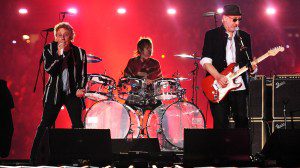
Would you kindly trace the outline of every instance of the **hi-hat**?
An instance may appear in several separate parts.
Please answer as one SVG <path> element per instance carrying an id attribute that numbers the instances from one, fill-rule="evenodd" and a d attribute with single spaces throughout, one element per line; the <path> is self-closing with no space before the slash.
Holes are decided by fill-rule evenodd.
<path id="1" fill-rule="evenodd" d="M 87 54 L 87 63 L 97 63 L 102 61 L 102 58 L 100 58 L 91 54 Z"/>
<path id="2" fill-rule="evenodd" d="M 201 60 L 203 58 L 199 57 L 194 56 L 196 55 L 181 54 L 177 54 L 173 56 L 175 56 L 185 58 L 197 60 Z"/>

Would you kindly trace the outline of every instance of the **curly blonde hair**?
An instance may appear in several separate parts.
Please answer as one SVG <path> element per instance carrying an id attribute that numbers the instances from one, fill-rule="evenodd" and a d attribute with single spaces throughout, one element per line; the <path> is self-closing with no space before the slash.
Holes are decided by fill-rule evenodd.
<path id="1" fill-rule="evenodd" d="M 54 31 L 54 37 L 56 37 L 56 32 L 57 34 L 58 29 L 63 28 L 64 28 L 70 31 L 71 35 L 71 41 L 74 41 L 75 35 L 75 33 L 73 27 L 67 22 L 62 22 L 58 23 L 56 26 L 55 24 Z"/>

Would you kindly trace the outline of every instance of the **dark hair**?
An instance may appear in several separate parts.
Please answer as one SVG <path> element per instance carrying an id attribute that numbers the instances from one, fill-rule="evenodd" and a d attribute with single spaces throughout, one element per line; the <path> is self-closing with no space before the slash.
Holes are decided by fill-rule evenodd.
<path id="1" fill-rule="evenodd" d="M 148 46 L 152 45 L 152 41 L 151 38 L 145 37 L 140 37 L 140 38 L 137 44 L 137 51 L 135 51 L 135 55 L 140 55 L 142 50 L 147 46 Z"/>

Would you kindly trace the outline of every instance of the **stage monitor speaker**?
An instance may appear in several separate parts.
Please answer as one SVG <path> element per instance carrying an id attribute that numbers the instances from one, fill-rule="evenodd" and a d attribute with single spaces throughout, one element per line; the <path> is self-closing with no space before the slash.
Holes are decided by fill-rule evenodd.
<path id="1" fill-rule="evenodd" d="M 184 129 L 184 166 L 188 167 L 195 166 L 230 166 L 241 165 L 249 162 L 250 158 L 249 131 L 248 129 Z"/>
<path id="2" fill-rule="evenodd" d="M 112 157 L 112 153 L 110 133 L 110 129 L 101 129 L 103 130 L 95 129 L 48 129 L 45 134 L 42 140 L 39 150 L 37 160 L 37 165 L 75 165 L 82 164 L 81 161 L 84 161 L 92 165 L 106 166 L 111 163 Z"/>
<path id="3" fill-rule="evenodd" d="M 286 120 L 286 123 L 284 119 L 280 119 L 282 120 L 273 120 L 272 123 L 272 132 L 273 132 L 278 129 L 300 129 L 300 121 L 299 119 L 291 120 Z"/>
<path id="4" fill-rule="evenodd" d="M 272 111 L 273 119 L 279 119 L 284 117 L 284 104 L 286 107 L 286 112 L 285 112 L 287 119 L 291 119 L 292 117 L 296 119 L 300 119 L 300 76 L 290 75 L 279 75 L 273 77 L 273 84 L 272 107 Z"/>
<path id="5" fill-rule="evenodd" d="M 116 167 L 130 167 L 131 164 L 135 167 L 148 167 L 148 162 L 156 162 L 160 153 L 160 149 L 159 142 L 157 138 L 141 138 L 139 139 L 112 139 L 112 148 L 114 159 L 114 163 L 112 164 Z"/>
<path id="6" fill-rule="evenodd" d="M 274 165 L 279 166 L 299 166 L 300 164 L 300 147 L 299 143 L 300 135 L 300 129 L 286 129 L 288 130 L 281 129 L 277 129 L 270 137 L 268 141 L 266 143 L 262 151 L 262 155 L 263 155 L 265 160 L 272 163 L 277 163 Z"/>
<path id="7" fill-rule="evenodd" d="M 160 149 L 159 142 L 157 138 L 142 138 L 138 139 L 112 139 L 112 150 L 113 154 L 119 154 L 132 152 L 136 152 L 147 153 L 151 155 L 157 155 L 160 153 Z"/>
<path id="8" fill-rule="evenodd" d="M 266 141 L 267 136 L 267 132 L 271 131 L 271 129 L 268 129 L 267 124 L 262 120 L 253 120 L 253 118 L 250 122 L 250 132 L 249 130 L 251 148 L 251 153 L 254 154 L 261 152 L 262 149 Z M 229 124 L 230 128 L 234 128 L 234 122 L 231 118 L 229 121 Z"/>
<path id="9" fill-rule="evenodd" d="M 265 76 L 260 75 L 253 78 L 252 77 L 249 83 L 249 101 L 248 106 L 249 112 L 249 116 L 254 119 L 260 119 L 264 118 L 264 114 L 266 113 L 266 87 L 265 80 L 266 80 Z"/>

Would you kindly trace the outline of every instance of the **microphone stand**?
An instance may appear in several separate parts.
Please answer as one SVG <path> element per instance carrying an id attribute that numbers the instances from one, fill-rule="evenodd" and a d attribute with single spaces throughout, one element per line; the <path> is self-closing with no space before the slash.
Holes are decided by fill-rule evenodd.
<path id="1" fill-rule="evenodd" d="M 238 38 L 240 42 L 240 47 L 241 45 L 240 51 L 244 51 L 245 55 L 246 55 L 247 61 L 248 61 L 246 67 L 247 65 L 249 71 L 250 70 L 252 69 L 251 65 L 252 67 L 251 62 L 247 49 L 246 45 L 245 47 L 244 44 L 242 40 L 242 38 L 239 34 L 238 37 Z"/>
<path id="2" fill-rule="evenodd" d="M 59 21 L 62 22 L 63 22 L 64 18 L 65 20 L 66 12 L 60 12 L 59 15 Z M 62 14 L 62 19 L 61 17 Z"/>
<path id="3" fill-rule="evenodd" d="M 288 103 L 288 100 L 284 100 L 286 101 L 283 101 L 283 108 L 284 122 L 284 128 L 286 131 L 287 127 L 287 122 L 286 111 L 287 107 L 286 107 Z"/>
<path id="4" fill-rule="evenodd" d="M 39 76 L 41 68 L 41 66 L 43 62 L 43 53 L 40 58 L 38 71 L 37 74 L 34 87 L 33 92 L 35 93 L 37 85 L 37 83 Z M 45 70 L 43 69 L 42 77 L 43 87 L 43 93 L 45 90 Z M 46 30 L 46 35 L 44 43 L 43 47 L 44 45 L 44 48 L 47 43 L 48 36 L 50 31 L 51 32 L 50 28 L 47 32 Z"/>
<path id="5" fill-rule="evenodd" d="M 252 69 L 252 67 L 250 58 L 248 53 L 247 48 L 244 44 L 242 40 L 242 37 L 240 36 L 238 31 L 240 30 L 237 30 L 236 34 L 240 43 L 241 48 L 240 49 L 241 53 L 243 50 L 247 58 L 247 62 L 246 66 L 247 66 L 249 73 Z M 249 106 L 248 102 L 249 103 L 249 101 L 247 101 L 247 97 L 246 99 L 246 104 L 247 102 L 246 108 L 248 115 L 248 130 L 251 130 L 251 127 L 252 119 L 249 113 L 249 109 L 247 107 Z M 252 145 L 252 141 L 250 142 L 251 144 L 249 145 Z M 250 72 L 249 75 L 251 75 Z M 247 78 L 246 80 L 248 80 Z M 250 81 L 249 84 L 250 85 Z M 250 88 L 250 86 L 248 87 Z M 251 148 L 250 150 L 252 150 Z"/>
<path id="6" fill-rule="evenodd" d="M 216 14 L 213 15 L 214 18 L 215 28 L 217 28 L 217 21 Z"/>

